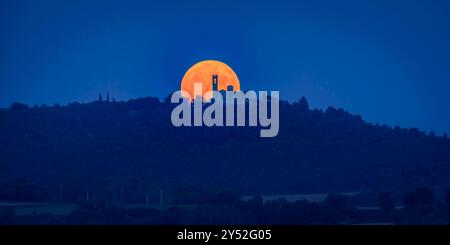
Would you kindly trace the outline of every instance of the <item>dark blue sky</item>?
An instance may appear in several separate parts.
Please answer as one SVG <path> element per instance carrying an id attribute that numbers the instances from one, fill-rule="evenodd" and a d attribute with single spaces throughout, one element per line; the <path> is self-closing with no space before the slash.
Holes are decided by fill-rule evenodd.
<path id="1" fill-rule="evenodd" d="M 1 0 L 0 8 L 0 107 L 7 107 L 14 101 L 20 101 L 31 105 L 93 101 L 100 91 L 108 91 L 119 100 L 147 96 L 165 97 L 170 91 L 176 90 L 185 71 L 195 62 L 206 59 L 217 59 L 230 65 L 238 74 L 243 90 L 279 90 L 283 98 L 292 101 L 304 95 L 313 107 L 326 108 L 329 104 L 363 116 L 368 121 L 408 127 L 416 126 L 425 130 L 433 130 L 439 133 L 450 132 L 450 1 L 385 1 L 381 0 L 337 1 L 166 1 L 39 1 Z"/>

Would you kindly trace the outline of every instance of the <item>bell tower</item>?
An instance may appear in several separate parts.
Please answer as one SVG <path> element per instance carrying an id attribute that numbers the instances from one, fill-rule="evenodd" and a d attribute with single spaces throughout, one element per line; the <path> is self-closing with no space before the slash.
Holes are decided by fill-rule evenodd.
<path id="1" fill-rule="evenodd" d="M 212 75 L 212 91 L 218 91 L 218 75 Z"/>

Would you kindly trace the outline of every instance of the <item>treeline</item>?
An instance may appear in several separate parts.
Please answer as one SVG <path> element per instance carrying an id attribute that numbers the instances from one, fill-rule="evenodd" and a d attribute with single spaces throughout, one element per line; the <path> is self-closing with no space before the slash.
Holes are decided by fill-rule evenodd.
<path id="1" fill-rule="evenodd" d="M 378 196 L 378 206 L 369 209 L 358 207 L 358 201 L 353 197 L 337 194 L 331 194 L 322 202 L 299 201 L 289 202 L 283 199 L 264 201 L 262 197 L 256 196 L 247 201 L 243 201 L 236 195 L 230 192 L 223 192 L 209 193 L 198 203 L 190 206 L 178 205 L 163 209 L 144 207 L 128 208 L 124 206 L 111 206 L 103 202 L 93 202 L 80 205 L 78 209 L 68 215 L 53 215 L 49 213 L 43 213 L 28 215 L 16 215 L 13 208 L 0 209 L 0 224 L 7 224 L 259 224 L 394 224 L 450 224 L 450 191 L 446 192 L 444 200 L 437 200 L 431 190 L 427 188 L 419 188 L 405 194 L 402 200 L 396 200 L 390 193 L 383 193 Z"/>
<path id="2" fill-rule="evenodd" d="M 450 142 L 446 135 L 438 136 L 431 132 L 426 133 L 414 128 L 408 129 L 368 123 L 359 116 L 331 107 L 326 110 L 310 109 L 306 99 L 302 98 L 296 103 L 280 102 L 280 132 L 276 138 L 259 138 L 259 128 L 251 127 L 214 128 L 202 127 L 174 127 L 170 121 L 170 113 L 174 105 L 156 98 L 143 98 L 126 102 L 98 101 L 86 104 L 72 103 L 68 105 L 41 106 L 29 107 L 17 102 L 7 109 L 0 109 L 0 178 L 2 182 L 20 181 L 37 185 L 48 195 L 37 198 L 55 202 L 83 202 L 88 195 L 93 199 L 116 203 L 125 199 L 130 203 L 138 203 L 145 199 L 147 192 L 162 190 L 171 191 L 179 187 L 188 186 L 218 190 L 231 190 L 239 194 L 271 194 L 324 193 L 354 191 L 387 191 L 397 196 L 416 187 L 425 186 L 441 193 L 450 183 Z M 11 194 L 5 194 L 6 199 L 16 199 Z M 17 200 L 24 199 L 17 194 Z"/>

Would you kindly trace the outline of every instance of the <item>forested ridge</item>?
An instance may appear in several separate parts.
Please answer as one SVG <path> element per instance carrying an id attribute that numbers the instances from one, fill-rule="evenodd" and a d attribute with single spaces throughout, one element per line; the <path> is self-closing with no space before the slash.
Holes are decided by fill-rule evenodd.
<path id="1" fill-rule="evenodd" d="M 367 123 L 358 115 L 330 107 L 326 110 L 310 109 L 305 97 L 294 103 L 282 101 L 280 105 L 280 134 L 273 138 L 259 138 L 259 127 L 174 127 L 170 120 L 170 113 L 174 105 L 156 98 L 147 97 L 123 102 L 97 101 L 85 104 L 73 103 L 63 106 L 58 105 L 29 107 L 17 102 L 7 109 L 0 109 L 0 183 L 7 186 L 13 183 L 24 183 L 35 186 L 45 198 L 53 200 L 58 198 L 58 190 L 63 189 L 66 201 L 77 201 L 84 198 L 87 189 L 97 198 L 112 199 L 119 189 L 125 189 L 128 201 L 141 200 L 144 193 L 150 189 L 170 190 L 187 187 L 216 190 L 229 190 L 240 194 L 313 193 L 326 193 L 346 191 L 385 191 L 402 193 L 417 187 L 424 187 L 441 190 L 450 187 L 450 142 L 446 137 L 423 132 L 415 128 L 410 129 Z"/>

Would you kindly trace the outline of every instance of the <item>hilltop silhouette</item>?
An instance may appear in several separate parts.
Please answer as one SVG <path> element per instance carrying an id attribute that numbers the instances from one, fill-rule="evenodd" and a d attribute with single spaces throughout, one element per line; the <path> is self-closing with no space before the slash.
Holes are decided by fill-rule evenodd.
<path id="1" fill-rule="evenodd" d="M 86 193 L 104 200 L 114 199 L 118 189 L 125 193 L 130 202 L 140 199 L 149 188 L 169 190 L 187 186 L 220 190 L 231 190 L 240 194 L 301 193 L 326 193 L 346 191 L 384 191 L 400 193 L 422 186 L 440 190 L 450 187 L 450 142 L 447 138 L 425 133 L 415 128 L 407 129 L 367 123 L 358 115 L 330 107 L 326 110 L 310 109 L 305 98 L 291 104 L 282 100 L 280 104 L 280 134 L 273 138 L 260 138 L 258 127 L 209 128 L 205 127 L 173 127 L 170 121 L 171 110 L 175 105 L 163 102 L 156 98 L 147 97 L 123 102 L 98 101 L 86 104 L 72 103 L 66 106 L 41 106 L 32 108 L 16 102 L 9 109 L 0 109 L 0 178 L 3 183 L 29 183 L 41 191 L 30 199 L 42 199 L 57 200 L 63 188 L 65 201 L 79 201 L 86 197 Z"/>

